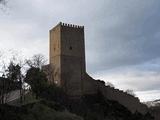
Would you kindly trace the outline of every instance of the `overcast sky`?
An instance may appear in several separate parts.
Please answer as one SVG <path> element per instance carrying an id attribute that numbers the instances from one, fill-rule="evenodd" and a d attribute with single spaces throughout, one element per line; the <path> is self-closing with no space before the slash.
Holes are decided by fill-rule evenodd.
<path id="1" fill-rule="evenodd" d="M 0 51 L 5 53 L 12 49 L 12 50 L 19 51 L 23 56 L 28 57 L 32 56 L 33 54 L 42 53 L 48 58 L 49 46 L 49 30 L 59 22 L 71 23 L 85 26 L 85 34 L 86 54 L 87 70 L 90 75 L 97 79 L 101 79 L 113 83 L 117 88 L 126 90 L 127 89 L 133 89 L 143 102 L 144 101 L 151 100 L 160 98 L 160 26 L 160 1 L 156 0 L 85 0 L 8 0 L 8 3 L 6 7 L 0 4 Z"/>

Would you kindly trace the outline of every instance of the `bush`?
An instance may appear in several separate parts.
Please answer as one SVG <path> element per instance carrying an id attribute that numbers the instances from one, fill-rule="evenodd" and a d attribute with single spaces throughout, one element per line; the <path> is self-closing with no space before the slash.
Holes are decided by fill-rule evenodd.
<path id="1" fill-rule="evenodd" d="M 41 92 L 40 97 L 46 99 L 47 100 L 54 101 L 59 103 L 64 104 L 66 97 L 66 95 L 63 90 L 59 87 L 58 87 L 54 84 L 50 85 L 52 84 L 45 86 L 43 91 Z"/>

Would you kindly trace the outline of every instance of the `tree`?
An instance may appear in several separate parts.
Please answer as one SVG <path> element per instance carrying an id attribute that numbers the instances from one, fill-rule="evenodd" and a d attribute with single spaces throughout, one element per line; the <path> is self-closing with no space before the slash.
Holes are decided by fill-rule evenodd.
<path id="1" fill-rule="evenodd" d="M 3 101 L 2 103 L 3 103 L 7 102 L 11 92 L 17 90 L 21 91 L 20 92 L 20 99 L 22 103 L 23 91 L 22 87 L 23 81 L 23 75 L 21 71 L 21 67 L 22 68 L 19 63 L 15 63 L 15 61 L 10 61 L 9 65 L 8 66 L 7 68 L 5 64 L 4 63 L 4 67 L 5 65 L 3 73 L 4 77 L 0 78 L 2 79 L 1 82 L 2 80 L 1 84 L 0 82 L 1 86 L 0 88 L 2 92 L 1 93 L 3 97 L 3 99 L 2 97 Z"/>
<path id="2" fill-rule="evenodd" d="M 107 82 L 106 85 L 107 86 L 109 86 L 113 88 L 115 87 L 111 82 Z"/>
<path id="3" fill-rule="evenodd" d="M 38 97 L 46 85 L 47 84 L 47 80 L 48 80 L 46 75 L 42 69 L 42 68 L 45 64 L 47 60 L 45 58 L 42 54 L 37 54 L 35 55 L 31 58 L 26 60 L 26 64 L 30 67 L 27 72 L 25 79 L 25 82 L 29 84 L 31 87 L 32 91 L 36 94 L 36 98 L 38 98 Z"/>
<path id="4" fill-rule="evenodd" d="M 29 67 L 40 68 L 41 70 L 42 66 L 44 66 L 47 60 L 45 58 L 42 54 L 38 54 L 34 55 L 31 59 L 26 60 L 26 62 Z"/>
<path id="5" fill-rule="evenodd" d="M 136 95 L 133 90 L 129 89 L 128 88 L 125 92 L 130 95 L 135 96 L 136 96 Z"/>
<path id="6" fill-rule="evenodd" d="M 53 101 L 63 104 L 67 103 L 66 102 L 66 98 L 67 98 L 65 93 L 62 88 L 58 87 L 57 85 L 53 83 L 54 84 L 48 84 L 45 86 L 43 91 L 41 92 L 40 97 L 45 99 L 48 100 Z"/>
<path id="7" fill-rule="evenodd" d="M 18 64 L 15 64 L 15 65 L 11 62 L 8 68 L 9 72 L 8 74 L 8 78 L 14 82 L 16 82 L 17 86 L 16 84 L 16 88 L 20 90 L 20 102 L 24 101 L 23 100 L 23 96 L 24 94 L 22 86 L 23 86 L 23 76 L 21 70 L 22 68 L 23 67 Z"/>
<path id="8" fill-rule="evenodd" d="M 8 73 L 7 72 L 7 77 L 12 81 L 21 81 L 21 75 L 22 77 L 21 70 L 21 66 L 19 64 L 15 64 L 11 61 L 8 67 L 7 71 Z"/>
<path id="9" fill-rule="evenodd" d="M 47 78 L 44 72 L 39 68 L 31 67 L 27 72 L 25 79 L 25 82 L 29 84 L 31 87 L 32 91 L 36 94 L 36 98 L 38 98 L 39 95 L 40 97 L 40 95 L 43 91 L 45 87 L 47 84 Z"/>

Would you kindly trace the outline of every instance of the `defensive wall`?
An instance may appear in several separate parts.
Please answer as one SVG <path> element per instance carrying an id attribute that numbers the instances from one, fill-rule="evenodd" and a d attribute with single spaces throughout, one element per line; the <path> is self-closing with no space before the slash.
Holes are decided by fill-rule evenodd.
<path id="1" fill-rule="evenodd" d="M 148 110 L 147 106 L 141 103 L 138 98 L 128 94 L 126 92 L 107 86 L 106 86 L 104 82 L 99 80 L 99 81 L 94 79 L 87 74 L 86 72 L 85 53 L 85 49 L 84 26 L 80 26 L 71 24 L 61 23 L 61 22 L 56 26 L 50 30 L 50 64 L 54 70 L 49 73 L 54 77 L 48 77 L 52 79 L 50 82 L 52 81 L 63 88 L 67 94 L 74 97 L 75 96 L 80 96 L 89 94 L 90 95 L 95 94 L 99 91 L 103 94 L 106 99 L 113 100 L 118 102 L 127 108 L 133 113 L 137 111 L 143 114 L 145 114 Z"/>
<path id="2" fill-rule="evenodd" d="M 113 88 L 114 87 L 107 86 L 106 87 L 105 82 L 99 80 L 95 80 L 87 74 L 86 73 L 86 78 L 84 82 L 84 94 L 94 94 L 99 91 L 101 92 L 106 99 L 113 100 L 118 102 L 127 108 L 133 113 L 135 113 L 137 111 L 143 114 L 146 114 L 148 111 L 148 107 L 144 104 L 141 103 L 138 97 L 135 97 L 121 90 Z"/>

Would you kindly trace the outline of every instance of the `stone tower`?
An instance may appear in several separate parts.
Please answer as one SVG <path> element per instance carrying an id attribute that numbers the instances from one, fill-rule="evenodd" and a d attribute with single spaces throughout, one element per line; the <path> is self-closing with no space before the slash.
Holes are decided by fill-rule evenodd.
<path id="1" fill-rule="evenodd" d="M 68 95 L 73 96 L 78 96 L 83 94 L 83 82 L 86 71 L 85 60 L 85 54 L 84 31 L 84 27 L 82 26 L 73 25 L 69 24 L 60 23 L 52 29 L 50 31 L 50 65 L 52 65 L 54 69 L 53 70 L 54 82 L 65 90 Z"/>

